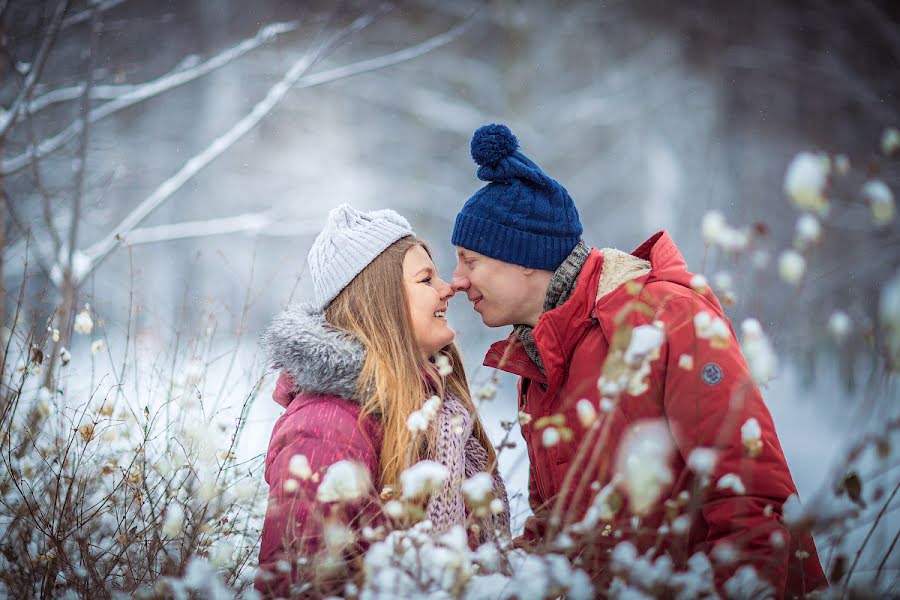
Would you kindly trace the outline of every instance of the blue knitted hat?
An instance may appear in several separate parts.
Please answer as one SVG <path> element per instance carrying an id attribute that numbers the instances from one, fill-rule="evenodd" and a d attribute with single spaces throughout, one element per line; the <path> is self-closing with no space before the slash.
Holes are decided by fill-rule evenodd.
<path id="1" fill-rule="evenodd" d="M 471 143 L 471 155 L 479 167 L 477 176 L 488 183 L 467 200 L 456 219 L 452 237 L 453 244 L 502 261 L 530 268 L 554 271 L 560 266 L 580 240 L 583 230 L 574 202 L 564 187 L 541 171 L 539 167 L 518 150 L 518 141 L 507 126 L 499 124 L 481 126 L 474 134 Z"/>

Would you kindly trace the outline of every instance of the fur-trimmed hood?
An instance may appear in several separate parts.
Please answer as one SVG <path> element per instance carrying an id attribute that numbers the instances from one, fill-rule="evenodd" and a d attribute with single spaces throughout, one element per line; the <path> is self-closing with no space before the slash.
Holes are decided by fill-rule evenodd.
<path id="1" fill-rule="evenodd" d="M 266 355 L 267 363 L 271 368 L 288 374 L 295 387 L 290 392 L 320 395 L 333 395 L 357 402 L 356 389 L 365 358 L 364 347 L 355 337 L 328 324 L 323 313 L 307 302 L 289 306 L 276 317 L 261 337 L 260 343 Z"/>

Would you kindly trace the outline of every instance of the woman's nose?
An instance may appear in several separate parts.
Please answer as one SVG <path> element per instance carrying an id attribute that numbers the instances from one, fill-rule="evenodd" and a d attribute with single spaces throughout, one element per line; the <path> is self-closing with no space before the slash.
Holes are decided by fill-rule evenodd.
<path id="1" fill-rule="evenodd" d="M 451 286 L 446 282 L 438 277 L 439 282 L 438 287 L 441 299 L 443 300 L 447 300 L 451 298 L 455 295 L 455 292 Z"/>

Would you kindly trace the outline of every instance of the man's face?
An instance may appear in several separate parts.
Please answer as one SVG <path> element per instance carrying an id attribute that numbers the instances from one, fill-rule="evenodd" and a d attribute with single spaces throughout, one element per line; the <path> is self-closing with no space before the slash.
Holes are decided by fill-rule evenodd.
<path id="1" fill-rule="evenodd" d="M 472 303 L 474 310 L 480 314 L 484 324 L 490 327 L 498 327 L 526 322 L 526 308 L 534 301 L 529 296 L 533 295 L 526 272 L 522 267 L 491 258 L 461 247 L 457 247 L 457 264 L 451 283 L 454 292 L 464 292 Z"/>

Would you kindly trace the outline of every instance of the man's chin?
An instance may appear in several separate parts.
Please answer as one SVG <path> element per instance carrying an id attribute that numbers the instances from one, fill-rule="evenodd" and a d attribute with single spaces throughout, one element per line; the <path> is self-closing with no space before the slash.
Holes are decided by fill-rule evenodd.
<path id="1" fill-rule="evenodd" d="M 495 318 L 488 315 L 482 314 L 481 317 L 484 325 L 488 327 L 495 328 L 503 327 L 512 324 L 504 320 Z"/>

